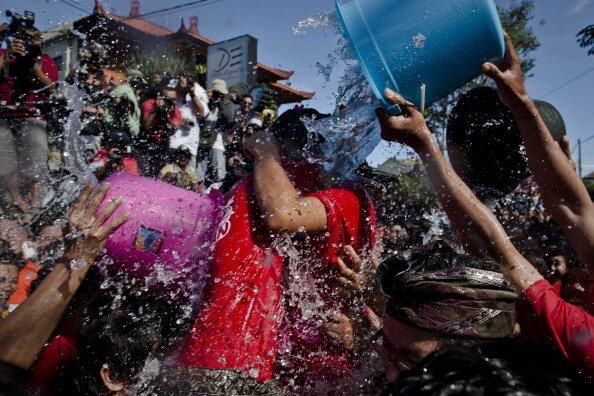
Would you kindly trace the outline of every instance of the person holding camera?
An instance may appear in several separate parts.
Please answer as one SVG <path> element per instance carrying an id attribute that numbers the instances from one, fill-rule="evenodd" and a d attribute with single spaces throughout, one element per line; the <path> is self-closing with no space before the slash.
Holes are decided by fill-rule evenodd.
<path id="1" fill-rule="evenodd" d="M 198 152 L 197 165 L 197 169 L 199 180 L 205 183 L 210 181 L 210 187 L 219 189 L 221 187 L 226 175 L 226 168 L 225 147 L 223 139 L 223 134 L 234 119 L 234 112 L 230 111 L 230 106 L 225 106 L 229 92 L 225 80 L 216 79 L 212 81 L 207 92 L 209 101 L 207 114 L 202 127 L 200 135 L 200 144 Z"/>
<path id="2" fill-rule="evenodd" d="M 41 207 L 47 179 L 47 165 L 48 143 L 45 121 L 38 108 L 40 102 L 46 100 L 59 77 L 59 70 L 51 58 L 41 51 L 42 35 L 34 26 L 35 19 L 33 13 L 28 11 L 22 16 L 8 11 L 6 15 L 12 18 L 9 25 L 0 24 L 0 37 L 6 41 L 6 48 L 0 50 L 0 142 L 0 171 L 1 189 L 9 194 L 13 204 L 24 212 L 29 212 L 30 206 Z M 21 193 L 21 187 L 25 187 L 25 198 Z"/>
<path id="3" fill-rule="evenodd" d="M 181 123 L 170 140 L 170 149 L 177 150 L 184 147 L 188 149 L 191 154 L 189 165 L 196 171 L 196 158 L 198 151 L 200 136 L 200 124 L 204 119 L 205 115 L 208 110 L 208 98 L 205 89 L 199 84 L 193 81 L 191 72 L 182 72 L 179 77 L 176 90 L 177 94 L 176 106 L 180 109 L 181 115 Z"/>
<path id="4" fill-rule="evenodd" d="M 142 140 L 144 147 L 144 155 L 141 159 L 141 167 L 144 174 L 151 177 L 155 177 L 167 162 L 167 158 L 171 137 L 180 126 L 182 122 L 181 110 L 176 104 L 177 94 L 176 89 L 177 83 L 167 81 L 157 94 L 156 98 L 146 100 L 142 105 L 142 113 L 143 133 Z"/>

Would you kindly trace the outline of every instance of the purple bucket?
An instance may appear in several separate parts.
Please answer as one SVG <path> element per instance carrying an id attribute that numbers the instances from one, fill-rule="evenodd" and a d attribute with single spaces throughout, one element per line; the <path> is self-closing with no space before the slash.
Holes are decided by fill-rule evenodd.
<path id="1" fill-rule="evenodd" d="M 155 277 L 157 281 L 176 283 L 189 277 L 194 281 L 202 283 L 209 263 L 209 258 L 216 236 L 223 199 L 220 193 L 205 195 L 172 186 L 163 182 L 132 175 L 127 173 L 115 173 L 106 180 L 111 186 L 100 208 L 116 197 L 121 196 L 124 201 L 112 216 L 128 211 L 131 218 L 107 240 L 106 249 L 113 262 L 109 269 L 118 272 L 124 272 L 135 278 Z"/>

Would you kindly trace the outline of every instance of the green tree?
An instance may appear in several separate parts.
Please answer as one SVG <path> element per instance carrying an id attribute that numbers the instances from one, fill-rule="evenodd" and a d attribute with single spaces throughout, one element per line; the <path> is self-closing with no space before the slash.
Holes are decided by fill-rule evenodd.
<path id="1" fill-rule="evenodd" d="M 577 36 L 578 38 L 578 42 L 581 48 L 589 48 L 588 52 L 588 56 L 594 55 L 594 24 L 586 27 L 579 32 Z"/>
<path id="2" fill-rule="evenodd" d="M 522 66 L 525 74 L 528 78 L 532 76 L 532 71 L 535 66 L 535 59 L 530 55 L 541 45 L 533 30 L 529 23 L 534 19 L 535 0 L 523 0 L 519 3 L 513 2 L 509 8 L 498 8 L 502 24 L 505 30 L 511 37 L 518 52 L 521 56 L 523 60 Z M 490 84 L 489 80 L 485 77 L 481 76 L 465 86 L 435 104 L 430 108 L 426 110 L 426 116 L 428 125 L 435 135 L 442 149 L 445 147 L 445 134 L 447 123 L 448 115 L 460 96 L 461 95 L 471 89 L 478 86 Z"/>

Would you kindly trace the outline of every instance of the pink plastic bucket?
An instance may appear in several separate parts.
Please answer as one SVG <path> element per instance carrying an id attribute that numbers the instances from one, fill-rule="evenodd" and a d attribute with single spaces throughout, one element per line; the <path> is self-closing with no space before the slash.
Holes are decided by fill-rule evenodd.
<path id="1" fill-rule="evenodd" d="M 121 196 L 123 201 L 113 216 L 128 211 L 131 218 L 107 240 L 106 249 L 113 262 L 109 269 L 115 271 L 122 271 L 133 277 L 153 277 L 158 281 L 176 283 L 191 277 L 193 281 L 202 282 L 206 272 L 210 254 L 215 240 L 223 198 L 220 193 L 205 195 L 172 186 L 166 183 L 124 173 L 115 173 L 106 180 L 111 186 L 100 208 L 102 208 L 115 197 Z"/>

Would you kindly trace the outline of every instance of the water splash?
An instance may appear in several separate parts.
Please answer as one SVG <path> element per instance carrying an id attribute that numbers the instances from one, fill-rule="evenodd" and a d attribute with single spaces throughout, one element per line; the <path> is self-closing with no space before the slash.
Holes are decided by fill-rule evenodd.
<path id="1" fill-rule="evenodd" d="M 337 45 L 333 51 L 327 55 L 325 62 L 317 62 L 316 66 L 321 77 L 334 88 L 335 106 L 336 110 L 333 117 L 314 123 L 305 121 L 308 128 L 322 134 L 328 143 L 324 150 L 324 168 L 338 180 L 344 179 L 366 159 L 381 141 L 379 127 L 374 112 L 379 105 L 367 82 L 356 58 L 351 51 L 348 41 L 343 37 L 335 12 L 327 11 L 307 18 L 299 22 L 293 30 L 294 34 L 304 39 L 312 29 L 323 29 L 324 33 L 336 40 Z"/>
<path id="2" fill-rule="evenodd" d="M 97 181 L 85 158 L 83 151 L 83 144 L 81 143 L 80 132 L 82 129 L 82 114 L 88 98 L 84 91 L 79 88 L 76 84 L 63 84 L 64 95 L 68 100 L 67 104 L 70 112 L 68 117 L 64 126 L 64 161 L 65 169 L 81 184 L 85 181 L 90 180 Z"/>

